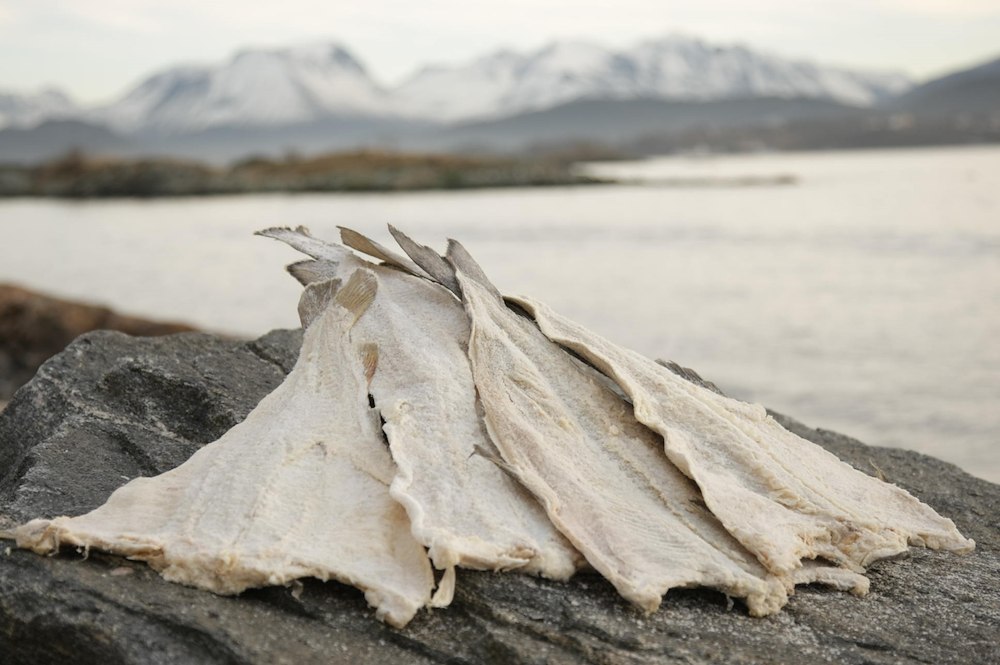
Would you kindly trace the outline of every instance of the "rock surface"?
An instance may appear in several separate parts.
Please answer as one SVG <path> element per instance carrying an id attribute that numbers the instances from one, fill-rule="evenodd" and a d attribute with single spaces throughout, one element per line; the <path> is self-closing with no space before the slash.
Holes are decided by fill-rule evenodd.
<path id="1" fill-rule="evenodd" d="M 377 623 L 359 591 L 337 584 L 307 580 L 301 586 L 262 589 L 227 598 L 165 582 L 146 566 L 96 552 L 43 557 L 0 545 L 0 654 L 4 663 L 94 662 L 111 663 L 750 663 L 986 663 L 1000 660 L 1000 487 L 972 477 L 951 465 L 907 451 L 869 447 L 846 437 L 783 419 L 786 425 L 868 473 L 881 472 L 954 520 L 979 545 L 972 555 L 958 556 L 915 549 L 905 558 L 880 562 L 871 568 L 872 592 L 862 599 L 820 588 L 800 588 L 782 614 L 757 620 L 719 593 L 704 590 L 670 591 L 659 611 L 646 617 L 623 601 L 602 578 L 584 573 L 565 585 L 514 574 L 460 572 L 455 603 L 449 609 L 423 612 L 403 631 Z M 262 396 L 279 384 L 294 362 L 301 336 L 296 331 L 276 331 L 248 344 L 195 333 L 142 339 L 111 332 L 88 333 L 46 363 L 0 415 L 0 528 L 34 517 L 81 513 L 102 504 L 112 490 L 137 475 L 153 475 L 174 467 L 243 418 Z"/>
<path id="2" fill-rule="evenodd" d="M 43 362 L 60 351 L 80 334 L 97 329 L 112 329 L 139 336 L 155 336 L 194 330 L 189 325 L 157 322 L 118 314 L 106 307 L 55 298 L 12 285 L 0 284 L 0 411 L 4 401 L 32 377 Z"/>

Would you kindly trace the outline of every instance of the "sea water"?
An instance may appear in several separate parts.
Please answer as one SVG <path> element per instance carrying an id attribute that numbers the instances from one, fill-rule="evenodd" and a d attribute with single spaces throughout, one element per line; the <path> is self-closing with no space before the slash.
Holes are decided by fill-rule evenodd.
<path id="1" fill-rule="evenodd" d="M 234 197 L 71 202 L 21 199 L 0 201 L 0 279 L 62 296 L 109 304 L 122 312 L 190 322 L 214 331 L 254 336 L 276 327 L 295 327 L 299 287 L 281 268 L 300 256 L 275 241 L 252 236 L 254 230 L 277 225 L 307 225 L 318 236 L 336 239 L 338 225 L 346 225 L 390 243 L 384 224 L 395 224 L 422 242 L 443 248 L 446 237 L 460 238 L 504 292 L 529 294 L 623 345 L 694 368 L 734 396 L 762 403 L 812 425 L 837 430 L 872 444 L 911 448 L 951 461 L 980 476 L 1000 482 L 1000 147 L 957 148 L 670 158 L 588 165 L 590 172 L 628 180 L 629 185 L 384 194 L 251 195 Z"/>

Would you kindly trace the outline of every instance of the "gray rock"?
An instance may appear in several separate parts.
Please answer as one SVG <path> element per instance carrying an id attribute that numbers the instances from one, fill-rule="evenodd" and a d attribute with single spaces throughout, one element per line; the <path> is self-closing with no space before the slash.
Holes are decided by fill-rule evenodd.
<path id="1" fill-rule="evenodd" d="M 907 556 L 871 567 L 872 593 L 863 599 L 817 587 L 800 588 L 783 613 L 764 619 L 750 619 L 743 606 L 707 589 L 670 591 L 659 611 L 646 617 L 620 599 L 601 577 L 584 573 L 565 585 L 514 574 L 461 572 L 455 602 L 449 609 L 423 612 L 404 630 L 394 630 L 376 621 L 359 592 L 340 584 L 305 581 L 300 587 L 260 589 L 229 598 L 168 583 L 144 565 L 96 552 L 43 557 L 0 545 L 0 660 L 4 663 L 94 662 L 109 663 L 576 663 L 901 663 L 1000 663 L 1000 488 L 935 459 L 902 450 L 869 447 L 837 433 L 811 429 L 782 416 L 787 426 L 870 474 L 878 470 L 951 518 L 979 544 L 973 555 L 959 556 L 916 549 Z M 301 337 L 295 331 L 276 331 L 254 342 L 241 343 L 198 334 L 143 339 L 107 332 L 86 334 L 48 362 L 0 415 L 0 519 L 10 525 L 33 517 L 78 514 L 102 504 L 113 489 L 135 476 L 158 474 L 183 462 L 191 453 L 241 420 L 261 397 L 278 385 L 293 363 Z"/>

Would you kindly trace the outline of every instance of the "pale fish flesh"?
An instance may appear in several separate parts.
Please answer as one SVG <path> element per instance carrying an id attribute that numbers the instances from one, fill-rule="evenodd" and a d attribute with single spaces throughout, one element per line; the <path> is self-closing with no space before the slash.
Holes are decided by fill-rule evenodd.
<path id="1" fill-rule="evenodd" d="M 425 550 L 412 535 L 405 510 L 390 495 L 388 486 L 397 472 L 379 430 L 378 414 L 369 407 L 367 396 L 373 349 L 362 359 L 351 342 L 358 319 L 363 321 L 376 289 L 375 274 L 360 269 L 338 292 L 336 280 L 310 286 L 303 298 L 304 340 L 298 361 L 289 376 L 240 423 L 216 441 L 203 447 L 181 466 L 153 478 L 137 478 L 115 491 L 104 505 L 82 516 L 35 520 L 15 530 L 18 545 L 45 554 L 65 544 L 96 548 L 147 562 L 168 580 L 233 595 L 251 587 L 282 584 L 304 577 L 338 580 L 361 589 L 379 617 L 394 626 L 404 626 L 429 599 L 435 581 Z"/>
<path id="2" fill-rule="evenodd" d="M 476 391 L 467 354 L 469 323 L 460 303 L 451 293 L 436 284 L 395 269 L 368 264 L 341 247 L 311 238 L 303 230 L 271 229 L 261 233 L 283 241 L 322 260 L 293 264 L 291 271 L 303 282 L 337 276 L 366 265 L 378 280 L 378 293 L 366 316 L 356 324 L 352 338 L 355 344 L 375 343 L 380 350 L 380 359 L 369 389 L 375 405 L 385 422 L 384 429 L 397 470 L 389 491 L 408 511 L 414 536 L 427 547 L 436 568 L 448 570 L 456 566 L 490 570 L 519 570 L 556 579 L 568 579 L 584 562 L 580 555 L 550 522 L 534 497 L 488 460 L 495 447 L 484 430 L 476 405 Z M 405 270 L 421 273 L 417 267 L 357 233 L 344 228 L 344 240 Z"/>
<path id="3" fill-rule="evenodd" d="M 826 450 L 787 431 L 760 407 L 729 398 L 676 375 L 673 371 L 637 353 L 618 346 L 529 298 L 507 299 L 530 315 L 548 338 L 575 353 L 616 382 L 632 402 L 637 419 L 664 437 L 666 454 L 674 464 L 697 483 L 709 508 L 735 537 L 775 574 L 797 570 L 801 560 L 822 557 L 860 571 L 874 560 L 904 552 L 909 544 L 961 552 L 972 551 L 974 542 L 961 536 L 953 523 L 899 487 L 859 472 Z"/>
<path id="4" fill-rule="evenodd" d="M 856 573 L 828 566 L 815 565 L 799 571 L 797 576 L 773 576 L 723 528 L 703 504 L 698 488 L 672 465 L 663 453 L 662 438 L 635 419 L 631 406 L 601 380 L 542 335 L 534 323 L 510 310 L 460 244 L 452 242 L 448 252 L 472 326 L 469 354 L 490 433 L 500 451 L 505 468 L 539 498 L 552 521 L 623 596 L 647 611 L 654 611 L 669 588 L 706 586 L 745 600 L 752 615 L 767 615 L 780 610 L 796 583 L 820 581 L 859 593 L 867 592 L 868 580 Z"/>

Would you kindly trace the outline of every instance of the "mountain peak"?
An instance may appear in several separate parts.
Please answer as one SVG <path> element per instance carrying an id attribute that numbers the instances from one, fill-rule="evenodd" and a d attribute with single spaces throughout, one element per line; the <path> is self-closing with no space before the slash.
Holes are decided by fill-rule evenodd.
<path id="1" fill-rule="evenodd" d="M 387 111 L 384 94 L 368 76 L 360 62 L 345 48 L 337 43 L 325 42 L 278 48 L 245 48 L 221 64 L 167 69 L 148 77 L 116 102 L 95 112 L 95 116 L 124 131 L 148 129 L 169 133 L 193 132 L 219 126 L 248 126 L 303 123 L 335 116 L 366 115 L 384 115 Z"/>
<path id="2" fill-rule="evenodd" d="M 333 65 L 363 73 L 365 69 L 361 62 L 351 54 L 349 50 L 338 42 L 324 41 L 320 42 L 308 42 L 286 47 L 266 48 L 245 48 L 235 53 L 229 63 L 265 58 L 273 58 L 296 61 L 318 65 Z"/>
<path id="3" fill-rule="evenodd" d="M 287 125 L 343 116 L 401 116 L 443 122 L 494 118 L 543 109 L 579 99 L 625 99 L 712 100 L 753 97 L 810 97 L 861 106 L 872 105 L 911 86 L 907 78 L 894 74 L 870 74 L 790 59 L 737 44 L 713 44 L 685 33 L 668 33 L 625 48 L 615 48 L 585 40 L 563 38 L 524 52 L 504 48 L 460 64 L 425 67 L 390 91 L 381 89 L 369 76 L 360 61 L 342 44 L 330 41 L 275 48 L 246 48 L 222 63 L 205 66 L 171 68 L 148 77 L 117 102 L 91 115 L 123 131 L 153 130 L 170 133 L 188 133 L 219 126 Z"/>
<path id="4" fill-rule="evenodd" d="M 11 90 L 0 90 L 0 128 L 10 127 L 23 128 L 33 127 L 47 120 L 62 119 L 71 117 L 79 112 L 79 108 L 69 95 L 60 89 L 51 86 L 47 86 L 32 92 L 19 92 Z"/>
<path id="5" fill-rule="evenodd" d="M 674 32 L 640 42 L 629 48 L 615 49 L 584 40 L 556 40 L 530 52 L 494 54 L 461 65 L 422 70 L 399 86 L 396 96 L 402 110 L 413 115 L 448 120 L 483 119 L 536 110 L 579 99 L 655 98 L 681 100 L 708 100 L 750 97 L 810 97 L 861 106 L 872 105 L 912 85 L 904 75 L 858 72 L 780 57 L 739 44 L 713 44 L 691 35 Z"/>

